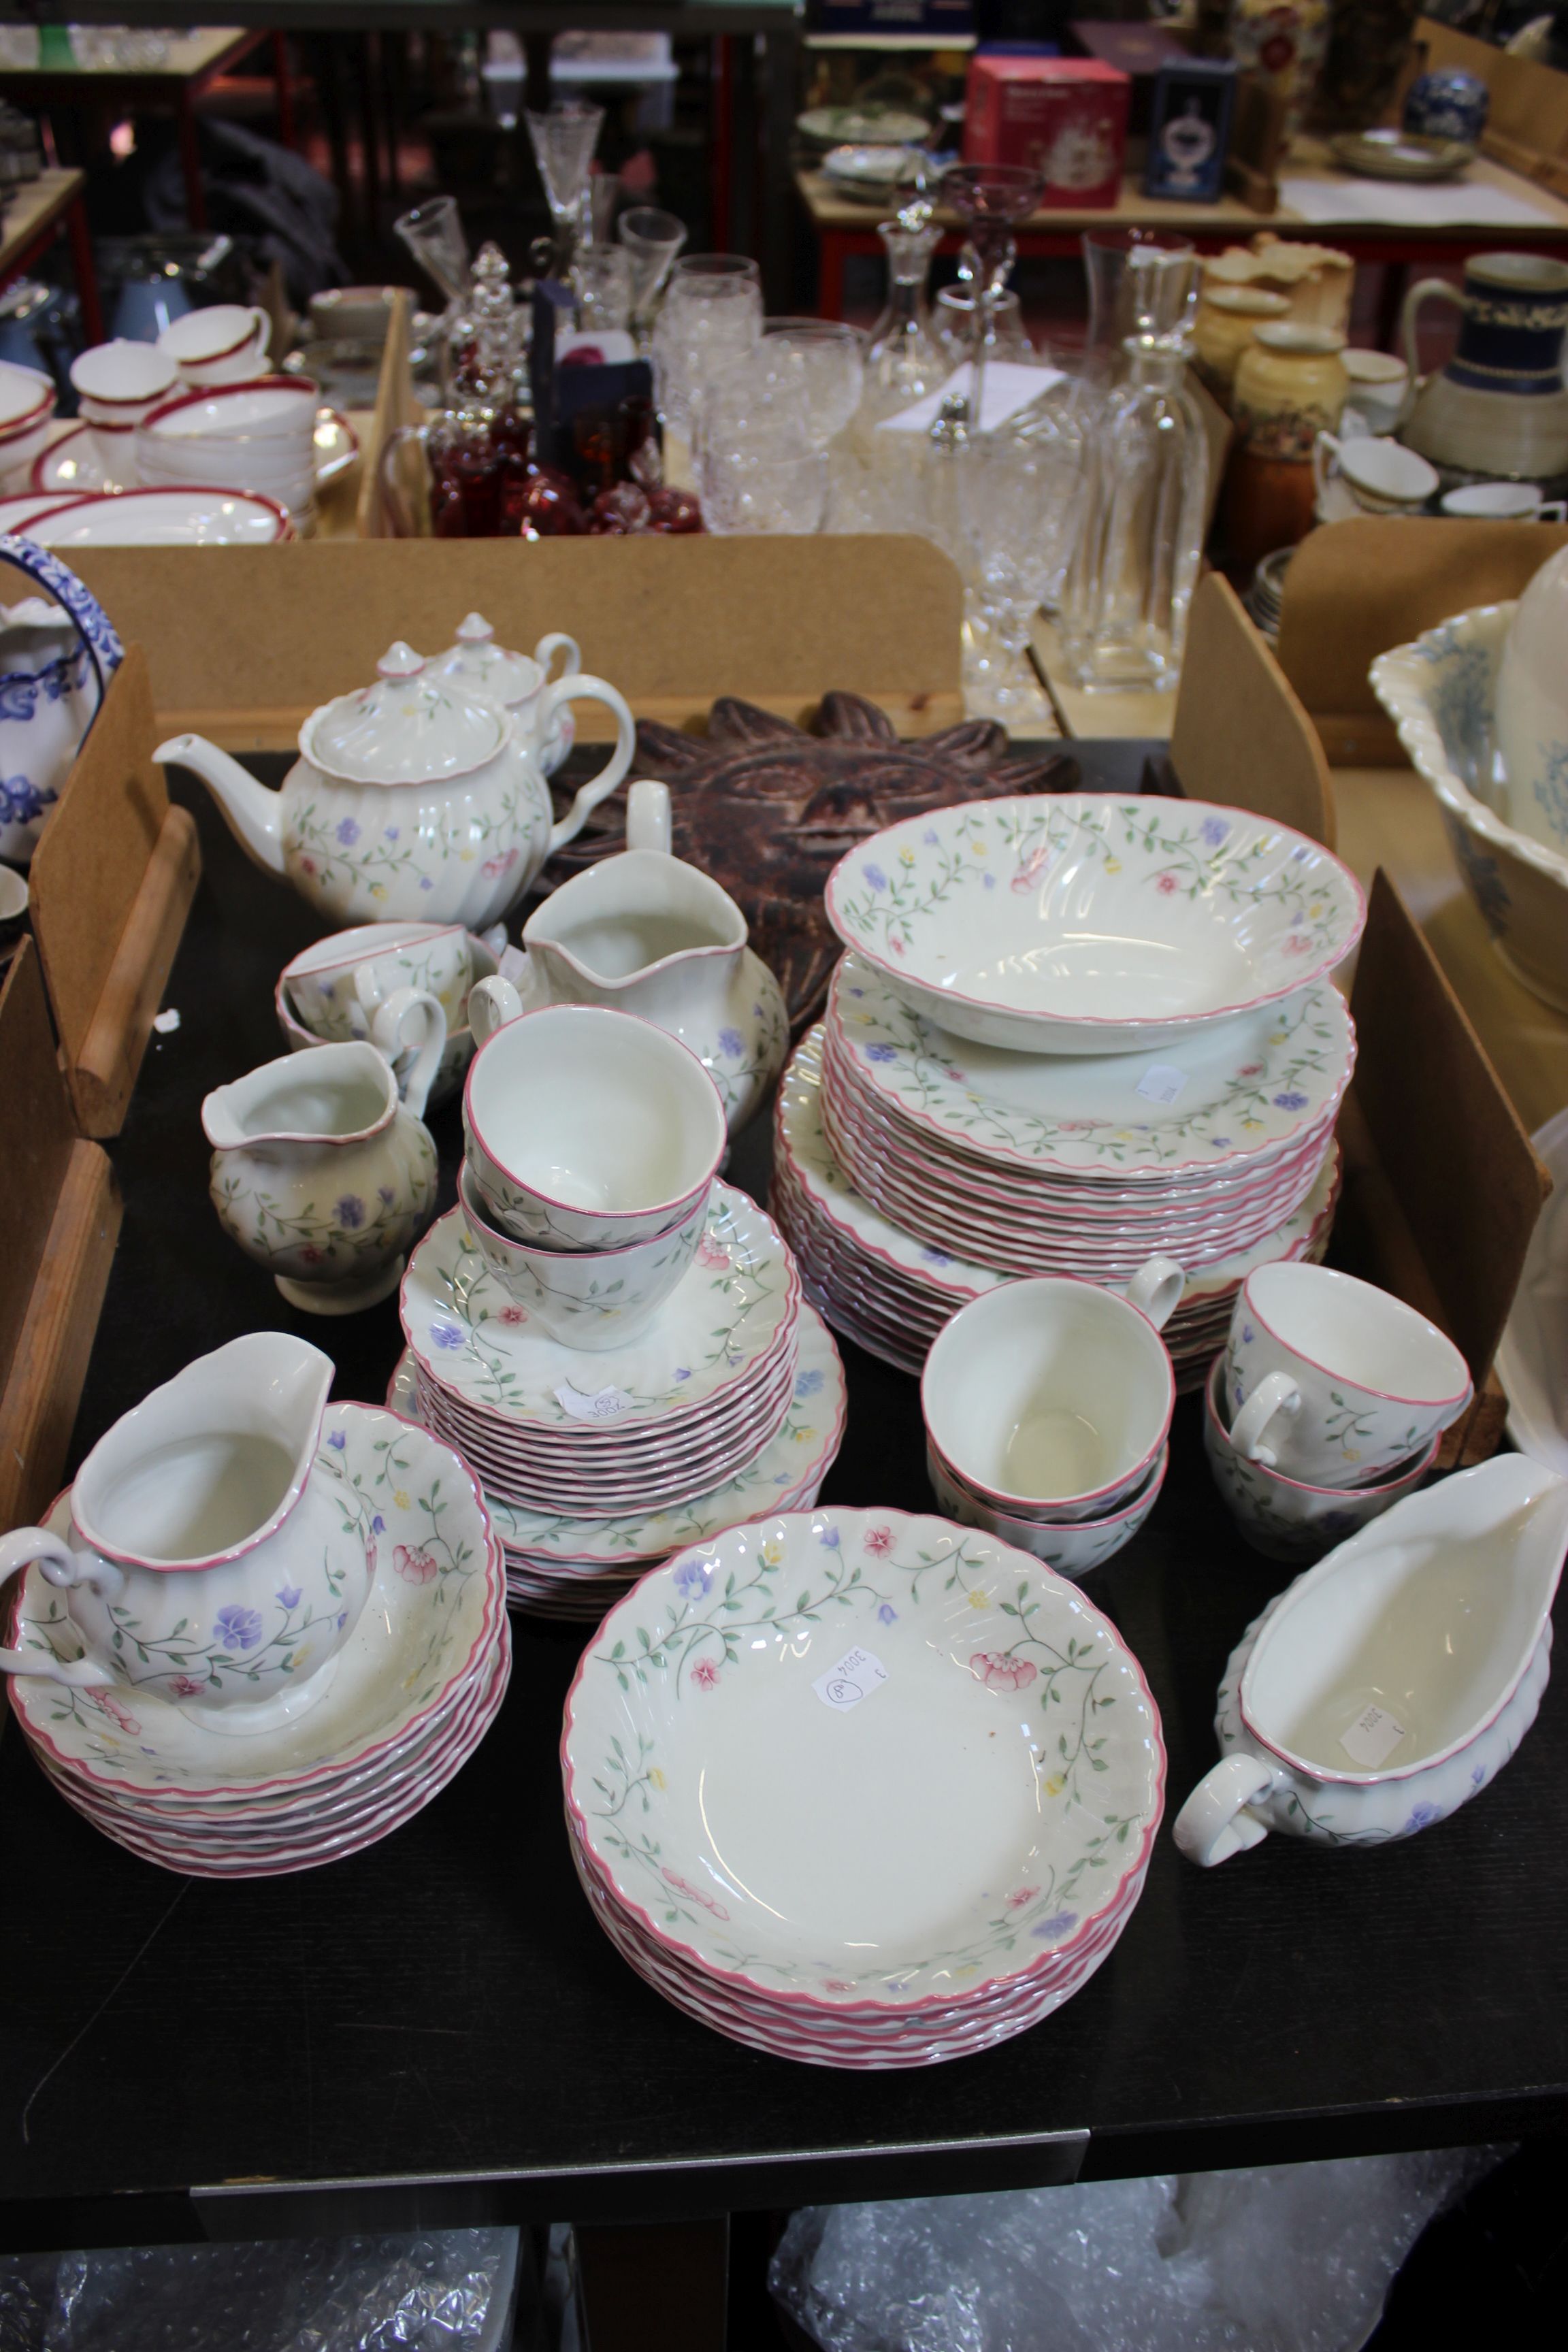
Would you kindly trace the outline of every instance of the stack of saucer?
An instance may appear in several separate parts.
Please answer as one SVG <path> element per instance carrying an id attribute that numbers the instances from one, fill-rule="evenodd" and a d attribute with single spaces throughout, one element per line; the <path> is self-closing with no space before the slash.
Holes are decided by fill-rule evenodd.
<path id="1" fill-rule="evenodd" d="M 146 1859 L 190 1875 L 218 1878 L 263 1876 L 310 1868 L 363 1850 L 405 1822 L 452 1779 L 483 1738 L 505 1694 L 511 1662 L 502 1559 L 476 1484 L 447 1446 L 385 1410 L 348 1403 L 326 1407 L 317 1462 L 341 1484 L 348 1524 L 358 1532 L 374 1575 L 369 1597 L 311 1707 L 274 1729 L 237 1738 L 213 1727 L 214 1717 L 120 1685 L 75 1688 L 18 1674 L 10 1684 L 13 1711 L 39 1763 L 67 1801 L 110 1838 Z M 74 1660 L 84 1646 L 60 1592 L 34 1563 L 21 1581 L 15 1644 Z M 44 1523 L 63 1537 L 71 1524 L 68 1491 Z"/>
<path id="2" fill-rule="evenodd" d="M 601 1925 L 633 1969 L 677 2007 L 732 2040 L 806 2063 L 857 2070 L 922 2066 L 990 2047 L 1027 2029 L 1071 1997 L 1108 1956 L 1136 1905 L 1162 1812 L 1164 1763 L 1158 1716 L 1138 1663 L 1102 1614 L 1037 1559 L 939 1518 L 885 1509 L 793 1513 L 742 1527 L 677 1556 L 620 1601 L 585 1652 L 565 1708 L 562 1770 L 577 1875 Z"/>
<path id="3" fill-rule="evenodd" d="M 777 1105 L 772 1204 L 800 1264 L 807 1293 L 841 1333 L 900 1369 L 918 1373 L 939 1330 L 957 1309 L 1006 1278 L 1007 1270 L 976 1234 L 964 1248 L 935 1244 L 872 1203 L 842 1164 L 824 1131 L 823 1104 L 824 1032 L 809 1031 L 781 1081 Z M 1195 1265 L 1179 1248 L 1170 1252 L 1189 1268 L 1188 1287 L 1163 1330 L 1183 1389 L 1199 1386 L 1215 1349 L 1223 1343 L 1237 1290 L 1253 1266 L 1279 1259 L 1321 1256 L 1328 1242 L 1338 1190 L 1338 1154 L 1331 1139 L 1309 1192 L 1293 1212 L 1249 1248 L 1226 1250 Z"/>

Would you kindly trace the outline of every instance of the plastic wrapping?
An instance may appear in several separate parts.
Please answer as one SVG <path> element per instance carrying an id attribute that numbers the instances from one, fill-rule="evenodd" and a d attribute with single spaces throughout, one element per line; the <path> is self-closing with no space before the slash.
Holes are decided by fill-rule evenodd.
<path id="1" fill-rule="evenodd" d="M 0 2258 L 0 2352 L 497 2352 L 510 2342 L 520 2246 L 516 2229 L 484 2229 L 408 2235 L 206 2244 Z"/>
<path id="2" fill-rule="evenodd" d="M 1505 2149 L 1470 2149 L 1299 2164 L 1266 2169 L 1164 2177 L 990 2195 L 806 2210 L 795 2213 L 775 2254 L 769 2282 L 775 2298 L 826 2352 L 1351 2352 L 1372 2332 L 1397 2268 L 1433 2215 L 1500 2160 Z"/>

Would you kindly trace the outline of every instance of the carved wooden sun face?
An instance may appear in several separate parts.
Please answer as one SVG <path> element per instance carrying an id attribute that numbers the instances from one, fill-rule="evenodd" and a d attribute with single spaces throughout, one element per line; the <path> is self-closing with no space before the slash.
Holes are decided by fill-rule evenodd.
<path id="1" fill-rule="evenodd" d="M 841 946 L 827 922 L 821 899 L 827 874 L 841 856 L 868 835 L 902 818 L 962 800 L 1079 788 L 1079 764 L 1064 751 L 1008 755 L 1006 732 L 994 721 L 973 720 L 916 741 L 900 740 L 881 709 L 857 696 L 833 692 L 823 698 L 813 731 L 729 697 L 714 703 L 706 737 L 647 722 L 637 728 L 637 773 L 662 778 L 671 787 L 674 852 L 718 879 L 746 914 L 753 947 L 780 980 L 795 1033 L 816 1018 Z M 624 790 L 601 805 L 582 836 L 551 861 L 542 878 L 550 887 L 624 845 Z"/>

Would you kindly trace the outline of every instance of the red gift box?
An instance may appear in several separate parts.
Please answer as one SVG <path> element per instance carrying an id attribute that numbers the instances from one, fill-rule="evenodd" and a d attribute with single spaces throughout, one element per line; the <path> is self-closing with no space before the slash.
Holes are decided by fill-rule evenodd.
<path id="1" fill-rule="evenodd" d="M 1130 77 L 1093 58 L 981 57 L 972 59 L 967 85 L 963 154 L 966 163 L 1027 165 L 1045 173 L 1044 207 L 1084 209 L 1115 206 L 1121 191 L 1131 90 Z"/>

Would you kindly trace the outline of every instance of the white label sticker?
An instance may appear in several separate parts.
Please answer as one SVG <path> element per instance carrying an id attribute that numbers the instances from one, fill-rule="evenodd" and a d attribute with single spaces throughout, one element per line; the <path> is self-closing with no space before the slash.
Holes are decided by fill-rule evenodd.
<path id="1" fill-rule="evenodd" d="M 1380 1767 L 1405 1737 L 1405 1728 L 1387 1710 L 1371 1703 L 1340 1737 L 1340 1746 L 1352 1761 L 1368 1770 Z"/>
<path id="2" fill-rule="evenodd" d="M 592 1422 L 602 1422 L 616 1418 L 630 1407 L 632 1400 L 626 1392 L 610 1384 L 591 1395 L 579 1391 L 566 1381 L 557 1386 L 555 1393 L 563 1410 L 576 1419 Z"/>
<path id="3" fill-rule="evenodd" d="M 813 1690 L 825 1704 L 840 1712 L 853 1707 L 888 1679 L 887 1670 L 874 1654 L 858 1646 L 846 1653 L 834 1666 L 813 1683 Z"/>
<path id="4" fill-rule="evenodd" d="M 1140 1096 L 1163 1105 L 1173 1103 L 1187 1085 L 1187 1074 L 1173 1066 L 1151 1066 L 1137 1083 L 1135 1089 Z"/>

